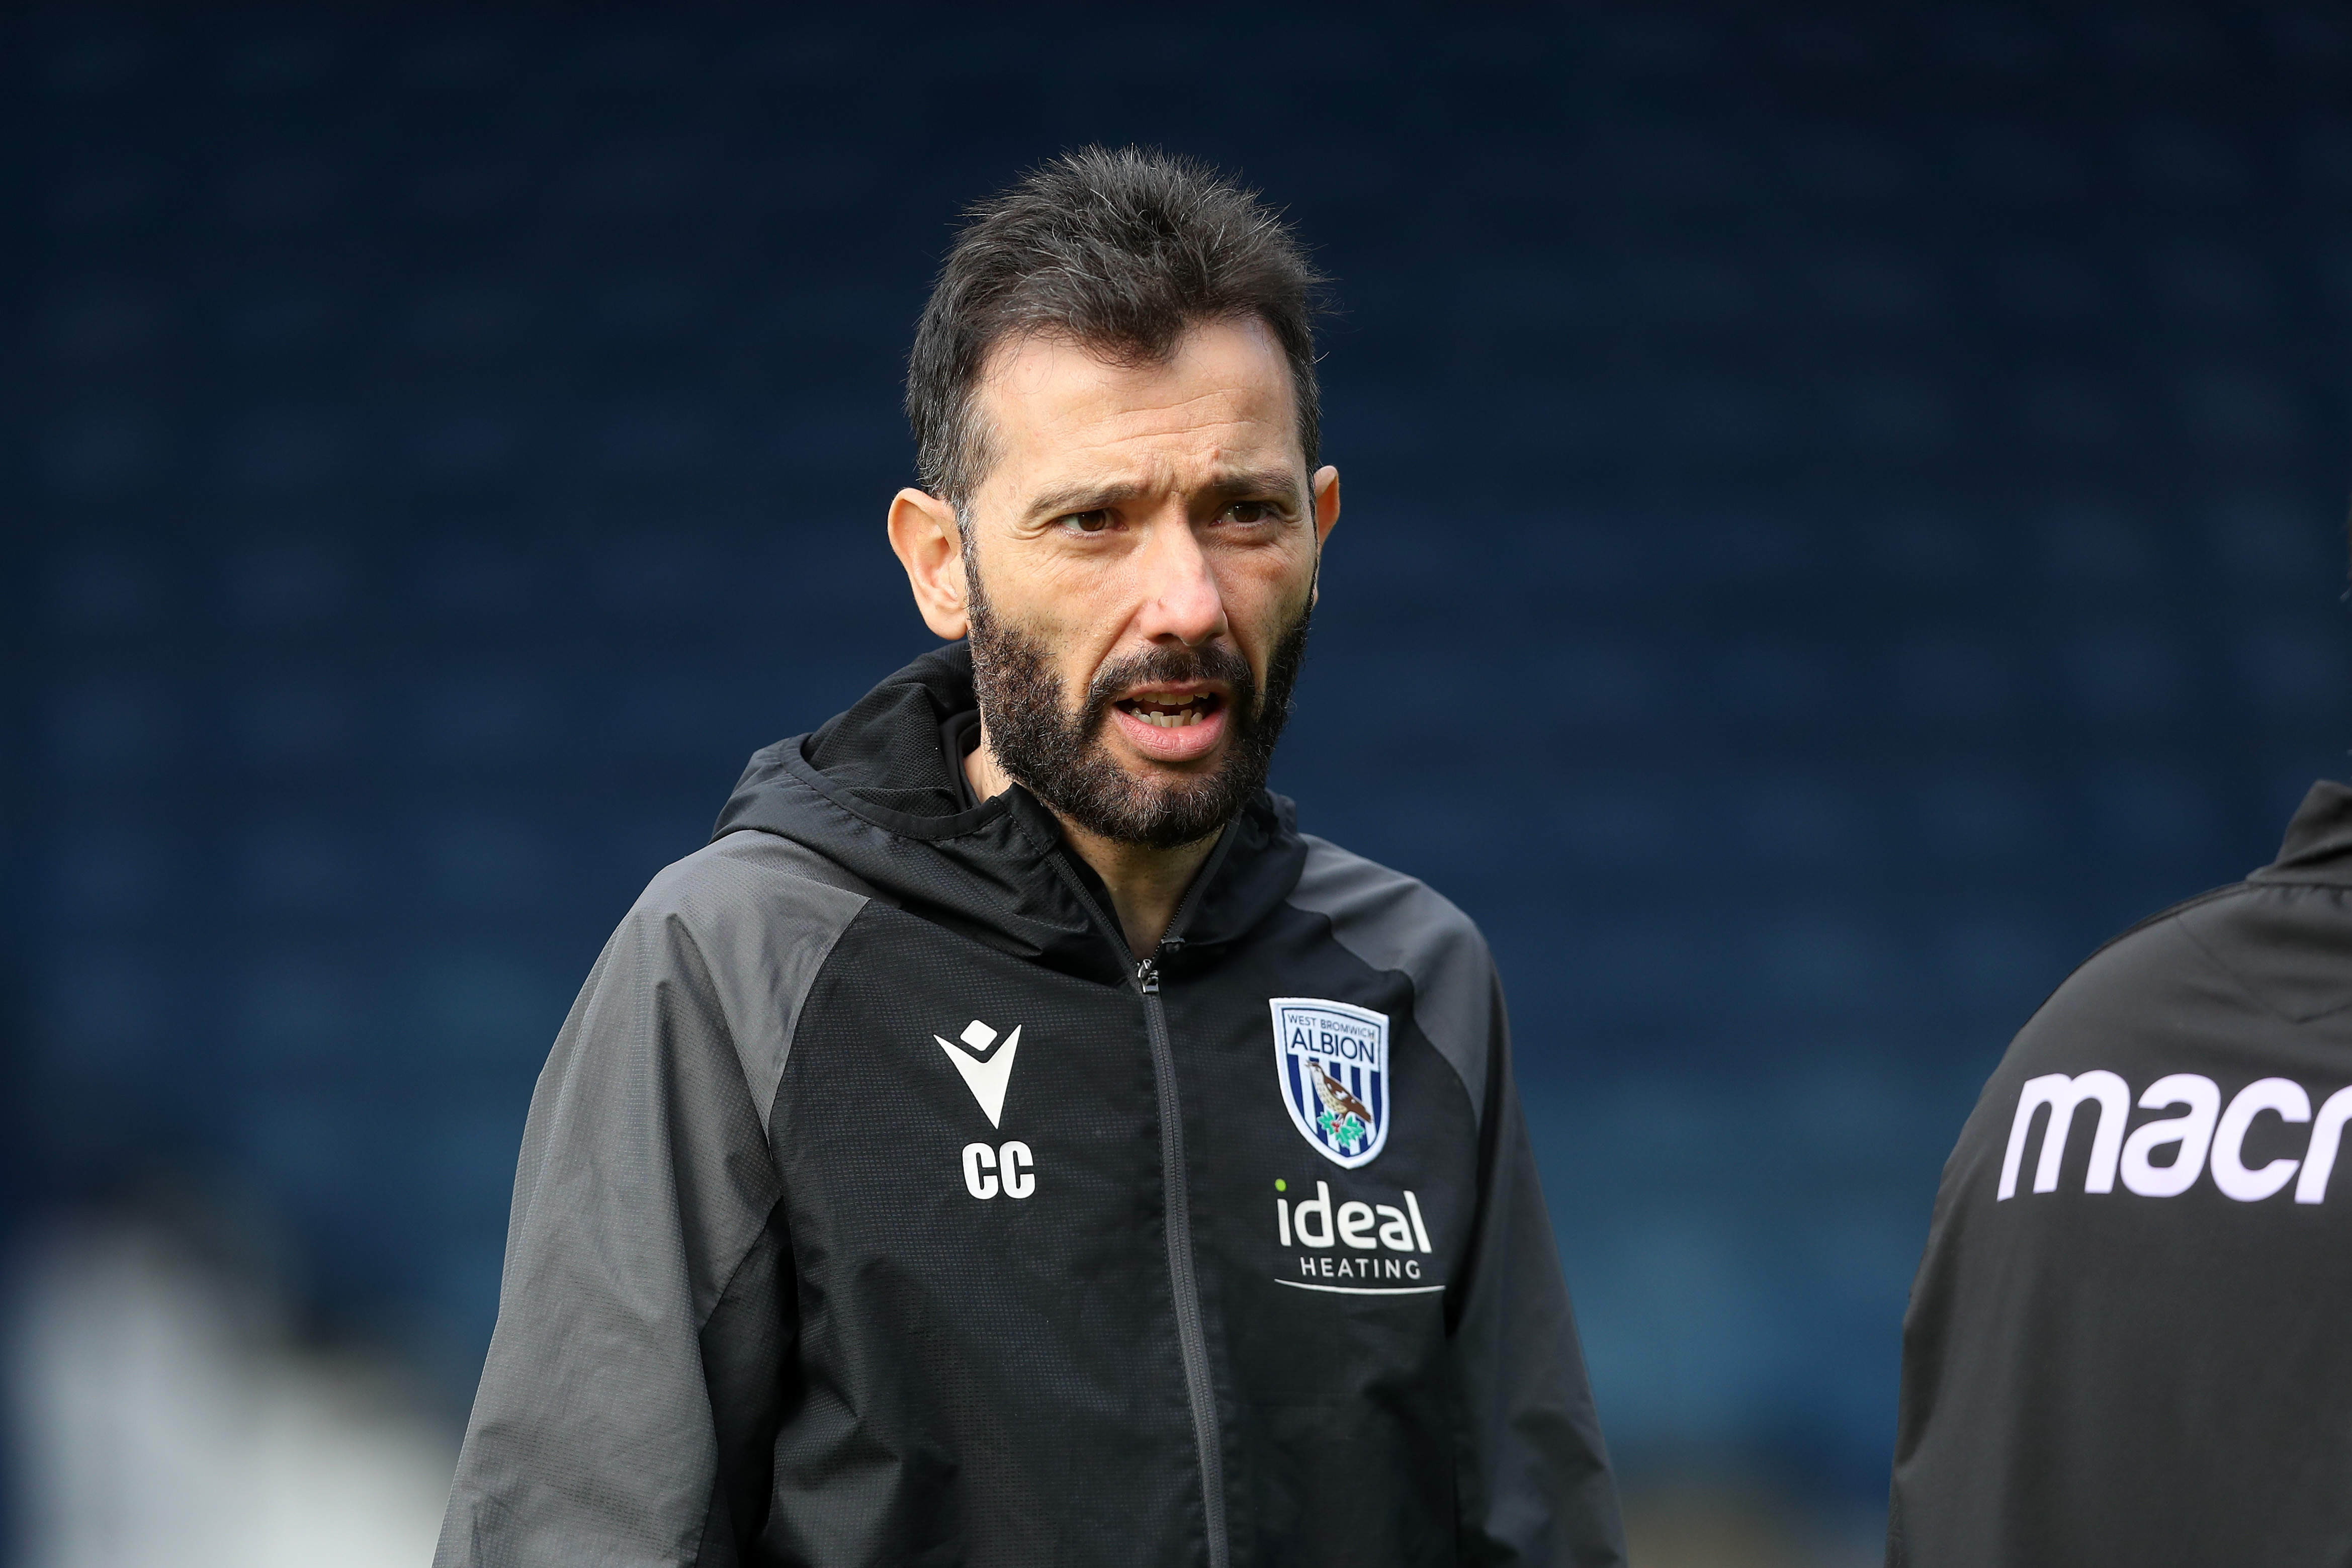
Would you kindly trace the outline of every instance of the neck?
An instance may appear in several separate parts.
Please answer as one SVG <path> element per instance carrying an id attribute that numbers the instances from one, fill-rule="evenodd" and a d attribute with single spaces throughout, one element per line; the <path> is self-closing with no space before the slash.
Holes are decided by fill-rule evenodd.
<path id="1" fill-rule="evenodd" d="M 1171 848 L 1161 849 L 1108 839 L 1082 827 L 1056 811 L 1066 841 L 1103 881 L 1131 955 L 1139 960 L 1152 953 L 1165 936 L 1184 897 L 1217 840 L 1215 835 Z M 980 743 L 962 761 L 976 798 L 985 800 L 1002 792 L 1013 782 L 999 768 L 988 742 L 984 721 Z"/>

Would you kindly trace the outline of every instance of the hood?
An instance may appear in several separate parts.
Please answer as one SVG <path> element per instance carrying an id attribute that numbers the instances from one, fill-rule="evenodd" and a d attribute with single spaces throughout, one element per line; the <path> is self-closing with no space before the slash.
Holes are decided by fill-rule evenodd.
<path id="1" fill-rule="evenodd" d="M 2266 883 L 2352 884 L 2352 790 L 2335 781 L 2320 780 L 2310 788 L 2288 826 L 2277 858 L 2269 866 L 2250 873 L 2249 881 Z"/>
<path id="2" fill-rule="evenodd" d="M 859 702 L 814 732 L 781 741 L 754 753 L 715 826 L 713 838 L 745 829 L 778 834 L 825 857 L 907 910 L 1009 952 L 1087 978 L 1123 984 L 1130 973 L 1124 939 L 1107 924 L 1111 901 L 1089 867 L 1065 845 L 1057 819 L 1022 785 L 966 809 L 941 738 L 949 721 L 976 709 L 968 645 L 960 641 L 925 655 L 875 687 Z M 1262 790 L 1223 834 L 1188 900 L 1189 910 L 1171 937 L 1187 950 L 1211 948 L 1241 937 L 1292 892 L 1306 859 L 1291 802 Z"/>

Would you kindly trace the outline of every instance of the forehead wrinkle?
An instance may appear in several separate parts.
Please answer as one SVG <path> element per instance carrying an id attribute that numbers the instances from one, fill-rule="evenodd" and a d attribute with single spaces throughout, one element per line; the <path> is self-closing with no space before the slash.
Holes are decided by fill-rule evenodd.
<path id="1" fill-rule="evenodd" d="M 1278 420 L 1284 411 L 1277 397 L 1267 389 L 1220 379 L 1209 384 L 1184 388 L 1171 388 L 1159 400 L 1129 402 L 1120 412 L 1132 416 L 1182 414 L 1203 404 L 1221 403 L 1232 408 L 1213 424 L 1254 424 L 1265 422 L 1269 417 Z M 1087 395 L 1099 399 L 1110 395 L 1114 389 L 1105 386 L 1089 389 Z M 1263 400 L 1276 405 L 1271 410 L 1260 410 L 1247 405 Z"/>
<path id="2" fill-rule="evenodd" d="M 1031 421 L 1024 434 L 1030 444 L 1052 440 L 1061 447 L 1110 452 L 1144 447 L 1174 456 L 1205 453 L 1218 455 L 1284 444 L 1286 433 L 1281 420 L 1263 411 L 1236 405 L 1230 388 L 1216 388 L 1186 398 L 1143 405 L 1106 395 L 1066 408 L 1061 416 Z"/>
<path id="3" fill-rule="evenodd" d="M 1009 424 L 1000 416 L 991 422 L 998 456 L 1125 470 L 1140 467 L 1163 472 L 1173 464 L 1193 461 L 1223 462 L 1284 442 L 1277 423 L 1253 410 L 1230 408 L 1231 388 L 1213 388 L 1183 399 L 1139 407 L 1105 395 L 1074 398 L 1071 405 Z M 1209 418 L 1186 418 L 1187 413 L 1202 404 L 1226 404 Z"/>
<path id="4" fill-rule="evenodd" d="M 1249 410 L 1221 408 L 1215 417 L 1187 419 L 1183 416 L 1193 405 L 1221 398 L 1222 389 L 1176 403 L 1141 409 L 1128 405 L 1104 412 L 1082 412 L 1057 434 L 1047 421 L 1034 423 L 1023 435 L 1031 449 L 1047 448 L 1067 461 L 1097 463 L 1105 469 L 1145 468 L 1164 472 L 1178 465 L 1274 468 L 1283 464 L 1280 456 L 1266 463 L 1258 454 L 1281 451 L 1291 446 L 1280 426 Z"/>

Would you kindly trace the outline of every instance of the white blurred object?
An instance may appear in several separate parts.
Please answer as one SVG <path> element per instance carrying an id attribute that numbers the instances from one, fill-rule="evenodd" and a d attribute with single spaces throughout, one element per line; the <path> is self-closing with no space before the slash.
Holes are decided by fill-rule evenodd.
<path id="1" fill-rule="evenodd" d="M 265 1308 L 149 1236 L 120 1230 L 67 1232 L 20 1262 L 7 1349 L 10 1414 L 26 1534 L 19 1561 L 27 1568 L 420 1568 L 430 1561 L 456 1459 L 456 1439 L 400 1399 L 396 1384 L 358 1364 L 297 1349 Z"/>

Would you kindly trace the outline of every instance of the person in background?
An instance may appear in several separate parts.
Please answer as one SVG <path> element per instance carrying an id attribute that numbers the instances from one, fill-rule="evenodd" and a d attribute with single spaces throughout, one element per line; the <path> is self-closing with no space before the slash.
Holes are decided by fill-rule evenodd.
<path id="1" fill-rule="evenodd" d="M 2352 1299 L 2352 1171 L 2342 1170 L 2345 1121 L 2352 1118 L 2352 788 L 2326 781 L 2312 786 L 2271 866 L 2141 922 L 2091 956 L 2027 1023 L 1988 1084 L 1947 1165 L 1906 1319 L 1887 1562 L 1891 1568 L 2316 1568 L 2352 1562 L 2352 1342 L 2343 1304 Z"/>
<path id="2" fill-rule="evenodd" d="M 1619 1508 L 1515 1089 L 1502 996 L 1481 934 L 1429 888 L 1298 831 L 1294 805 L 1263 787 L 1303 655 L 1340 483 L 1319 460 L 1310 270 L 1294 237 L 1256 198 L 1188 161 L 1091 149 L 1055 160 L 971 215 L 919 325 L 907 388 L 922 483 L 891 501 L 887 531 L 926 625 L 946 641 L 824 725 L 756 753 L 707 846 L 657 875 L 596 962 L 537 1085 L 517 1178 L 500 1310 L 435 1561 L 440 1564 L 1230 1564 L 1622 1563 Z M 1365 764 L 1415 742 L 1412 715 L 1389 692 L 1349 698 Z"/>

